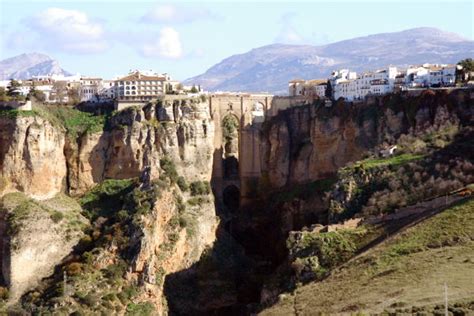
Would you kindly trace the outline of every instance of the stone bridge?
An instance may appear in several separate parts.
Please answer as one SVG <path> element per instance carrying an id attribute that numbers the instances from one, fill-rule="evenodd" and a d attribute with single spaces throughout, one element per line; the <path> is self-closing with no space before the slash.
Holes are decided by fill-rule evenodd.
<path id="1" fill-rule="evenodd" d="M 261 94 L 221 94 L 219 95 L 211 95 L 209 99 L 210 113 L 215 125 L 214 152 L 214 160 L 212 180 L 212 185 L 217 198 L 227 209 L 234 210 L 242 203 L 252 199 L 255 195 L 261 172 L 260 130 L 266 115 L 270 114 L 273 96 Z"/>

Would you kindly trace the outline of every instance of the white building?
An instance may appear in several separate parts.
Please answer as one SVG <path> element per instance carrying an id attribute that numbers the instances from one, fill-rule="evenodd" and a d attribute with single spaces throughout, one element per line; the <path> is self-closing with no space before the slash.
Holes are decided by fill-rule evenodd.
<path id="1" fill-rule="evenodd" d="M 292 97 L 304 95 L 303 94 L 304 92 L 304 88 L 305 80 L 301 79 L 295 79 L 290 81 L 289 82 L 289 87 L 288 85 L 289 92 L 289 96 L 294 96 Z"/>
<path id="2" fill-rule="evenodd" d="M 102 83 L 102 78 L 90 77 L 84 77 L 80 79 L 80 101 L 83 102 L 91 102 L 95 103 L 100 101 L 99 91 L 100 91 Z"/>
<path id="3" fill-rule="evenodd" d="M 145 75 L 138 71 L 135 71 L 124 77 L 115 80 L 115 96 L 121 100 L 136 100 L 147 101 L 162 95 L 166 94 L 166 85 L 169 78 L 165 75 L 160 75 L 156 74 L 150 75 Z"/>
<path id="4" fill-rule="evenodd" d="M 330 82 L 332 83 L 333 93 L 334 99 L 342 98 L 348 101 L 362 100 L 369 95 L 380 95 L 392 92 L 394 88 L 396 76 L 399 74 L 396 67 L 391 66 L 386 69 L 378 70 L 374 72 L 366 72 L 359 75 L 346 69 L 333 72 Z"/>
<path id="5" fill-rule="evenodd" d="M 327 79 L 314 79 L 310 80 L 296 79 L 289 81 L 288 90 L 290 96 L 305 96 L 312 97 L 316 96 L 320 98 L 325 97 L 327 85 Z"/>

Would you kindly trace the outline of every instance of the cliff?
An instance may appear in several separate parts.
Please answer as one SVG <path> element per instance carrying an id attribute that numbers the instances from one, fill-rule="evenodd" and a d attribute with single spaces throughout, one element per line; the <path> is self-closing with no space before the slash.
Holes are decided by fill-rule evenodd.
<path id="1" fill-rule="evenodd" d="M 280 111 L 278 115 L 266 122 L 263 133 L 264 145 L 262 149 L 264 164 L 264 176 L 272 188 L 277 188 L 318 180 L 335 174 L 339 168 L 352 161 L 358 160 L 370 153 L 377 153 L 381 149 L 395 143 L 397 139 L 403 135 L 418 135 L 429 129 L 436 129 L 448 123 L 457 124 L 467 124 L 472 118 L 472 98 L 469 91 L 459 91 L 451 93 L 427 91 L 416 98 L 408 95 L 394 95 L 372 98 L 367 103 L 349 104 L 339 101 L 329 109 L 322 103 L 316 102 L 311 106 L 302 106 Z"/>
<path id="2" fill-rule="evenodd" d="M 67 173 L 66 158 L 63 152 L 65 141 L 65 130 L 38 116 L 29 116 L 30 112 L 26 112 L 26 115 L 14 115 L 8 116 L 8 111 L 2 111 L 0 118 L 0 169 L 0 196 L 9 192 L 20 191 L 32 197 L 42 199 L 50 198 L 66 189 L 66 179 Z"/>
<path id="3" fill-rule="evenodd" d="M 0 197 L 3 196 L 0 217 L 2 249 L 2 285 L 9 288 L 9 304 L 13 304 L 28 290 L 35 289 L 32 293 L 41 293 L 41 301 L 28 301 L 27 306 L 47 310 L 53 306 L 50 301 L 51 295 L 64 298 L 64 289 L 59 291 L 64 271 L 79 292 L 94 290 L 94 284 L 75 283 L 78 269 L 83 273 L 94 273 L 94 268 L 118 264 L 130 266 L 126 276 L 124 269 L 122 277 L 127 279 L 127 286 L 141 288 L 134 296 L 134 301 L 152 300 L 157 313 L 165 313 L 166 307 L 162 293 L 163 280 L 166 274 L 188 267 L 199 258 L 202 251 L 214 241 L 218 221 L 209 189 L 189 192 L 189 186 L 209 187 L 212 169 L 213 128 L 207 104 L 198 98 L 175 97 L 143 108 L 131 108 L 105 115 L 93 115 L 68 108 L 54 107 L 36 108 L 32 111 L 1 111 L 0 116 L 1 131 L 0 136 Z M 82 234 L 82 227 L 75 232 L 66 221 L 51 222 L 47 214 L 59 213 L 68 218 L 83 214 L 81 221 L 92 226 Z M 45 206 L 55 195 L 65 193 L 79 198 L 81 206 L 70 210 L 56 204 Z M 60 305 L 72 312 L 84 302 L 74 302 L 67 298 Z M 127 238 L 118 233 L 110 235 L 109 225 L 127 232 Z M 13 205 L 9 201 L 20 193 L 25 195 L 20 202 Z M 23 220 L 20 226 L 10 220 L 18 217 Z M 12 227 L 21 227 L 16 235 L 11 235 Z M 25 260 L 33 260 L 25 273 Z M 128 308 L 128 300 L 121 304 L 123 310 Z M 30 205 L 35 209 L 24 211 L 25 205 Z M 147 196 L 146 206 L 140 199 Z M 38 238 L 32 239 L 30 234 L 37 234 Z M 121 238 L 109 240 L 115 235 Z"/>

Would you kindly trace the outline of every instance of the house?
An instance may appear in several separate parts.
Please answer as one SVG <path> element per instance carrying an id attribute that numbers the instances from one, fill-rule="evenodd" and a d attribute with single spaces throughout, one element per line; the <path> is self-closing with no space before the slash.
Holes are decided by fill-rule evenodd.
<path id="1" fill-rule="evenodd" d="M 92 77 L 82 77 L 80 80 L 80 101 L 83 102 L 91 102 L 95 103 L 100 101 L 100 98 L 99 93 L 101 88 L 102 82 L 102 78 Z"/>
<path id="2" fill-rule="evenodd" d="M 289 81 L 289 96 L 294 97 L 298 96 L 317 97 L 321 98 L 325 97 L 327 85 L 327 79 L 315 79 L 309 80 L 297 79 Z"/>
<path id="3" fill-rule="evenodd" d="M 134 71 L 123 77 L 115 80 L 115 97 L 120 100 L 141 101 L 149 101 L 166 93 L 167 76 L 155 74 L 143 74 L 138 71 Z"/>
<path id="4" fill-rule="evenodd" d="M 289 92 L 289 96 L 296 97 L 294 96 L 299 96 L 303 95 L 304 90 L 304 86 L 305 80 L 301 79 L 296 79 L 289 81 L 289 87 L 288 85 Z"/>

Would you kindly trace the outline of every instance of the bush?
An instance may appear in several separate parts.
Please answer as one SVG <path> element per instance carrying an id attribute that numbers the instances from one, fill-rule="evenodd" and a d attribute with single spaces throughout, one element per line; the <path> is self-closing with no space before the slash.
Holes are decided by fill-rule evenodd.
<path id="1" fill-rule="evenodd" d="M 190 184 L 190 188 L 191 194 L 192 196 L 201 195 L 208 195 L 210 192 L 210 186 L 209 182 L 205 181 L 195 181 Z"/>
<path id="2" fill-rule="evenodd" d="M 181 191 L 185 192 L 186 191 L 190 188 L 189 187 L 184 177 L 183 176 L 179 176 L 177 180 L 177 184 Z"/>
<path id="3" fill-rule="evenodd" d="M 82 271 L 83 270 L 82 267 L 83 266 L 81 263 L 77 262 L 73 262 L 66 266 L 66 269 L 67 275 L 72 276 L 79 275 Z"/>
<path id="4" fill-rule="evenodd" d="M 63 213 L 58 211 L 54 211 L 51 215 L 52 216 L 50 216 L 54 223 L 59 223 L 64 217 Z"/>
<path id="5" fill-rule="evenodd" d="M 162 170 L 163 170 L 165 174 L 170 180 L 172 184 L 177 183 L 178 179 L 178 173 L 177 173 L 175 165 L 173 161 L 167 157 L 163 157 L 165 158 L 160 159 L 160 166 Z"/>
<path id="6" fill-rule="evenodd" d="M 7 300 L 9 296 L 9 294 L 8 289 L 4 287 L 0 287 L 0 300 Z"/>
<path id="7" fill-rule="evenodd" d="M 126 315 L 130 315 L 145 316 L 152 315 L 155 311 L 154 305 L 148 302 L 143 302 L 137 304 L 131 303 L 127 305 Z"/>

